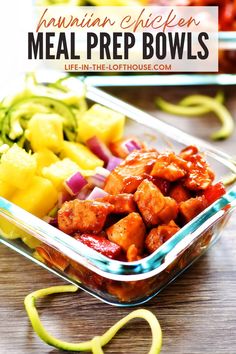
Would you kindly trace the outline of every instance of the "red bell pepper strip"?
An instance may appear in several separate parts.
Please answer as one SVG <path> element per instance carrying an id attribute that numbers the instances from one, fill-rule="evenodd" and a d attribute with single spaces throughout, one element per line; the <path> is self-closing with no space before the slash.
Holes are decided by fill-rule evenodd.
<path id="1" fill-rule="evenodd" d="M 204 195 L 208 203 L 208 205 L 210 205 L 216 201 L 218 199 L 223 196 L 226 192 L 226 190 L 222 182 L 219 182 L 214 185 L 209 186 L 204 192 Z"/>
<path id="2" fill-rule="evenodd" d="M 84 234 L 80 235 L 76 235 L 75 238 L 84 244 L 109 258 L 114 259 L 118 259 L 122 252 L 122 250 L 120 246 L 110 241 L 106 238 L 103 236 L 88 234 Z"/>

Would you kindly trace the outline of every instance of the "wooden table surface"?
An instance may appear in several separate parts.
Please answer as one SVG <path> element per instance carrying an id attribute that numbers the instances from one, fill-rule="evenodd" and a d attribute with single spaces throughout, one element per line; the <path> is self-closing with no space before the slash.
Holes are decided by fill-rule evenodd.
<path id="1" fill-rule="evenodd" d="M 233 214 L 229 223 L 223 232 L 221 240 L 187 271 L 153 300 L 142 306 L 152 311 L 158 318 L 163 330 L 163 354 L 236 354 L 236 215 Z M 23 306 L 23 302 L 25 295 L 34 290 L 49 286 L 64 283 L 53 275 L 33 264 L 4 246 L 0 244 L 0 353 L 19 354 L 55 354 L 60 352 L 44 344 L 34 333 L 30 325 Z M 80 341 L 89 339 L 93 336 L 101 334 L 119 319 L 129 313 L 131 309 L 116 308 L 103 303 L 82 291 L 75 294 L 56 295 L 38 302 L 43 322 L 47 328 L 56 336 L 68 341 Z M 130 353 L 140 354 L 147 353 L 150 343 L 150 330 L 144 321 L 136 320 L 119 333 L 111 343 L 105 347 L 105 353 L 124 354 Z M 115 94 L 123 97 L 150 111 L 154 111 L 153 96 L 163 93 L 165 97 L 177 98 L 191 90 L 187 89 L 163 89 L 130 89 L 128 97 L 123 88 L 114 90 Z M 171 118 L 166 115 L 154 112 L 159 118 L 180 126 L 185 130 L 203 138 L 207 137 L 212 128 L 216 128 L 217 124 L 213 116 L 191 120 L 182 118 Z M 235 133 L 232 138 L 224 142 L 216 143 L 223 149 L 236 155 L 236 138 Z M 236 103 L 233 92 L 234 88 L 226 88 L 228 95 L 227 104 L 236 117 Z M 197 88 L 190 91 L 215 93 L 215 88 Z"/>

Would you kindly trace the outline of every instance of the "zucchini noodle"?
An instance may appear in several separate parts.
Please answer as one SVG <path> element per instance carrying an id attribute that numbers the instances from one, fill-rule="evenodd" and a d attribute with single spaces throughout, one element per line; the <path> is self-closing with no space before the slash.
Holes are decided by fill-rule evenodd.
<path id="1" fill-rule="evenodd" d="M 215 132 L 211 135 L 211 139 L 218 140 L 225 139 L 231 135 L 234 129 L 234 122 L 232 117 L 230 113 L 227 109 L 223 104 L 222 97 L 223 99 L 222 93 L 218 93 L 216 97 L 212 98 L 205 95 L 191 95 L 184 98 L 178 105 L 172 104 L 168 102 L 161 98 L 157 98 L 155 102 L 158 107 L 164 111 L 172 114 L 179 115 L 191 116 L 202 115 L 210 112 L 214 112 L 218 118 L 221 123 L 221 128 Z"/>
<path id="2" fill-rule="evenodd" d="M 152 335 L 152 344 L 148 354 L 156 354 L 160 353 L 162 342 L 162 333 L 160 325 L 154 314 L 147 310 L 141 309 L 133 311 L 128 315 L 119 321 L 108 330 L 101 336 L 95 336 L 92 340 L 79 343 L 71 343 L 63 341 L 54 337 L 46 331 L 40 320 L 35 304 L 36 300 L 51 294 L 69 292 L 76 292 L 78 288 L 72 285 L 67 285 L 65 286 L 56 286 L 36 291 L 26 296 L 24 303 L 25 304 L 25 308 L 33 328 L 37 335 L 47 344 L 59 349 L 69 351 L 90 351 L 94 354 L 103 354 L 102 347 L 106 345 L 115 336 L 117 332 L 131 320 L 135 318 L 141 318 L 147 321 L 151 329 Z"/>
<path id="3" fill-rule="evenodd" d="M 203 115 L 208 113 L 212 111 L 207 107 L 202 105 L 203 104 L 192 106 L 192 102 L 188 100 L 193 96 L 187 96 L 178 103 L 180 104 L 173 104 L 159 97 L 155 100 L 156 106 L 166 112 L 169 113 L 176 115 L 182 115 L 192 117 L 199 115 Z M 217 95 L 215 96 L 214 100 L 222 104 L 224 103 L 224 95 L 222 91 L 218 91 Z"/>

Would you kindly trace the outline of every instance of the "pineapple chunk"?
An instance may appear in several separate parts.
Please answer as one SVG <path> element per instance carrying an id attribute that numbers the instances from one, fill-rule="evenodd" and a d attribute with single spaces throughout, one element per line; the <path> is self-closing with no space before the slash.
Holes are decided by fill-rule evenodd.
<path id="1" fill-rule="evenodd" d="M 30 183 L 35 173 L 36 169 L 36 162 L 33 156 L 29 154 L 23 149 L 14 144 L 8 151 L 2 155 L 0 166 L 0 179 L 3 181 L 8 183 L 17 188 L 21 189 L 25 189 Z"/>
<path id="2" fill-rule="evenodd" d="M 64 189 L 63 184 L 64 181 L 73 174 L 78 171 L 80 171 L 79 167 L 76 163 L 69 159 L 63 159 L 63 160 L 56 162 L 48 167 L 44 167 L 42 170 L 42 174 L 43 176 L 51 181 L 57 190 L 61 190 Z"/>
<path id="3" fill-rule="evenodd" d="M 11 199 L 10 198 L 13 194 L 15 190 L 15 188 L 10 184 L 1 180 L 0 181 L 0 196 L 7 199 Z"/>
<path id="4" fill-rule="evenodd" d="M 42 244 L 43 243 L 36 238 L 30 235 L 26 235 L 26 236 L 22 238 L 22 240 L 29 248 L 34 249 Z"/>
<path id="5" fill-rule="evenodd" d="M 58 194 L 55 188 L 52 183 L 48 180 L 42 177 L 34 176 L 30 184 L 26 190 L 19 190 L 14 194 L 12 198 L 12 202 L 26 210 L 31 213 L 41 218 L 45 216 L 55 205 L 58 199 Z"/>
<path id="6" fill-rule="evenodd" d="M 79 125 L 78 130 L 79 138 L 85 143 L 90 137 L 96 136 L 100 139 L 107 144 L 113 141 L 119 140 L 123 136 L 123 132 L 125 120 L 125 116 L 120 113 L 114 111 L 98 104 L 95 104 L 83 115 L 79 121 Z"/>
<path id="7" fill-rule="evenodd" d="M 103 166 L 103 161 L 101 160 L 95 155 L 85 146 L 81 144 L 72 142 L 64 141 L 61 153 L 62 158 L 66 157 L 77 163 L 81 168 L 91 170 L 96 169 L 94 168 L 99 167 Z"/>
<path id="8" fill-rule="evenodd" d="M 33 156 L 35 157 L 37 165 L 37 168 L 36 173 L 39 175 L 43 174 L 42 173 L 42 169 L 58 161 L 59 161 L 59 159 L 52 151 L 45 149 L 44 150 L 36 152 Z"/>
<path id="9" fill-rule="evenodd" d="M 56 114 L 50 114 L 36 113 L 29 122 L 28 127 L 26 133 L 27 138 L 30 142 L 33 150 L 38 151 L 45 149 L 45 148 L 53 151 L 54 152 L 59 152 L 61 149 L 63 141 L 63 119 L 60 115 Z"/>
<path id="10" fill-rule="evenodd" d="M 3 237 L 7 239 L 15 239 L 28 236 L 27 235 L 27 233 L 11 223 L 7 220 L 3 218 L 0 218 L 0 232 Z"/>

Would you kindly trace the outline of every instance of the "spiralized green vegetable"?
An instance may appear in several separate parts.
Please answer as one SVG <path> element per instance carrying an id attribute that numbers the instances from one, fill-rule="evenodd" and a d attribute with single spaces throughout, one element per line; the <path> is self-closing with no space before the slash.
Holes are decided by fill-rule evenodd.
<path id="1" fill-rule="evenodd" d="M 79 289 L 71 284 L 66 286 L 56 286 L 36 291 L 26 296 L 24 303 L 30 321 L 34 330 L 41 339 L 48 344 L 59 349 L 70 351 L 90 351 L 94 354 L 103 354 L 102 347 L 106 345 L 116 334 L 117 332 L 131 320 L 135 318 L 141 318 L 147 321 L 151 329 L 152 335 L 152 344 L 148 354 L 156 354 L 160 353 L 162 342 L 162 333 L 160 325 L 154 314 L 147 310 L 141 309 L 134 311 L 119 321 L 101 336 L 97 336 L 89 341 L 78 343 L 71 343 L 62 341 L 54 337 L 46 331 L 41 322 L 35 305 L 36 300 L 45 296 L 57 293 L 71 292 L 75 292 Z"/>
<path id="2" fill-rule="evenodd" d="M 159 97 L 155 101 L 157 106 L 164 111 L 172 114 L 186 116 L 191 116 L 202 115 L 210 112 L 214 112 L 220 121 L 222 126 L 219 130 L 215 132 L 211 135 L 211 139 L 216 140 L 226 139 L 228 137 L 233 133 L 234 127 L 234 121 L 230 113 L 227 109 L 223 104 L 223 97 L 220 91 L 214 99 L 205 95 L 191 95 L 184 98 L 178 105 L 172 104 Z"/>
<path id="3" fill-rule="evenodd" d="M 192 117 L 194 117 L 198 115 L 203 115 L 208 113 L 212 111 L 207 107 L 202 105 L 192 106 L 191 100 L 189 103 L 189 99 L 193 96 L 187 96 L 178 103 L 180 104 L 173 104 L 167 101 L 160 97 L 158 97 L 155 101 L 157 107 L 168 113 L 174 114 L 177 115 L 182 115 Z M 220 90 L 215 97 L 216 101 L 222 104 L 224 103 L 224 93 Z"/>

